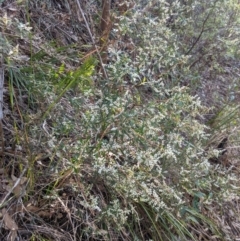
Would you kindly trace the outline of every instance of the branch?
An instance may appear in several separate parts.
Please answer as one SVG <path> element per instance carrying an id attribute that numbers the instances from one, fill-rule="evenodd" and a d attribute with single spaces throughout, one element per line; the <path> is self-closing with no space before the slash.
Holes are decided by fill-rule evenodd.
<path id="1" fill-rule="evenodd" d="M 2 142 L 1 144 L 1 148 L 2 150 L 0 152 L 3 157 L 4 149 L 4 139 L 3 126 L 2 122 L 3 118 L 3 96 L 4 80 L 4 74 L 3 59 L 3 55 L 0 60 L 0 65 L 1 63 L 0 70 L 0 137 Z"/>
<path id="2" fill-rule="evenodd" d="M 184 54 L 187 55 L 193 50 L 193 49 L 196 45 L 200 39 L 205 29 L 205 24 L 206 24 L 208 19 L 209 19 L 211 12 L 212 14 L 213 9 L 213 7 L 210 12 L 208 14 L 206 18 L 203 23 L 201 31 L 199 35 L 188 51 Z M 215 5 L 218 0 L 216 0 L 214 4 L 214 7 Z"/>
<path id="3" fill-rule="evenodd" d="M 100 28 L 102 33 L 102 35 L 100 39 L 101 51 L 103 52 L 102 57 L 104 65 L 105 64 L 107 63 L 107 47 L 109 36 L 109 34 L 111 30 L 112 24 L 111 25 L 110 11 L 111 3 L 110 5 L 111 0 L 103 0 L 103 6 L 101 20 Z"/>

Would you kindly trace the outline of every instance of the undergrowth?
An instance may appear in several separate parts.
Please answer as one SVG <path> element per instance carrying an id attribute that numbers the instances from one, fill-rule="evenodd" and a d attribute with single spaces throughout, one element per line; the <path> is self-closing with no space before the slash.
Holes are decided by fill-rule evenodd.
<path id="1" fill-rule="evenodd" d="M 100 20 L 99 1 L 92 1 L 85 4 L 73 1 L 47 1 L 43 3 L 34 0 L 27 2 L 3 1 L 0 20 L 2 65 L 5 71 L 4 100 L 4 116 L 3 123 L 5 139 L 0 170 L 1 193 L 0 208 L 2 218 L 0 232 L 1 240 L 13 240 L 20 237 L 24 240 L 201 240 L 237 240 L 240 234 L 239 205 L 239 70 L 239 52 L 237 48 L 239 37 L 239 5 L 236 0 L 226 1 L 134 1 L 111 5 L 111 23 L 108 35 L 104 35 L 104 48 L 102 45 L 102 34 L 99 25 Z M 101 40 L 92 44 L 93 37 Z M 81 14 L 81 10 L 85 10 L 85 19 Z M 209 81 L 212 85 L 213 91 L 209 90 Z M 13 12 L 14 18 L 9 16 L 9 11 Z"/>

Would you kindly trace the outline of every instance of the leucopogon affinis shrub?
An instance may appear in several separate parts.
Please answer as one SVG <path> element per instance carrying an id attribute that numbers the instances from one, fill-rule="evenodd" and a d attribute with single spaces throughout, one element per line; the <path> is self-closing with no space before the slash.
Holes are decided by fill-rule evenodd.
<path id="1" fill-rule="evenodd" d="M 211 155 L 218 155 L 218 151 L 207 152 L 205 144 L 209 137 L 208 127 L 203 124 L 204 115 L 207 110 L 201 103 L 199 98 L 190 94 L 189 89 L 172 80 L 179 78 L 179 71 L 185 74 L 189 73 L 188 62 L 192 56 L 184 54 L 179 43 L 179 37 L 172 29 L 168 27 L 167 22 L 173 13 L 167 1 L 159 1 L 155 9 L 161 11 L 161 18 L 157 17 L 142 8 L 135 11 L 131 14 L 121 17 L 119 23 L 115 29 L 116 36 L 123 35 L 134 47 L 132 51 L 124 51 L 116 44 L 109 47 L 108 52 L 111 60 L 106 67 L 109 79 L 100 83 L 103 87 L 98 90 L 100 98 L 91 107 L 84 116 L 84 120 L 89 128 L 88 133 L 94 133 L 93 128 L 98 132 L 90 138 L 96 140 L 91 150 L 91 163 L 95 172 L 104 180 L 104 184 L 110 188 L 113 194 L 113 200 L 108 208 L 98 207 L 102 212 L 102 216 L 110 218 L 120 227 L 124 227 L 128 221 L 128 217 L 134 213 L 134 204 L 140 203 L 152 207 L 156 223 L 167 213 L 184 220 L 187 207 L 194 209 L 197 213 L 201 213 L 201 208 L 205 205 L 210 205 L 212 202 L 235 198 L 237 195 L 231 185 L 238 178 L 233 174 L 223 175 L 221 167 L 211 165 L 208 160 Z M 185 6 L 176 1 L 179 9 L 185 10 Z M 181 18 L 176 18 L 175 24 L 183 24 Z M 173 222 L 169 222 L 175 229 L 181 229 Z M 122 197 L 128 205 L 119 204 Z M 151 8 L 152 0 L 145 4 Z M 188 200 L 192 196 L 193 202 Z M 150 94 L 145 91 L 150 89 Z"/>

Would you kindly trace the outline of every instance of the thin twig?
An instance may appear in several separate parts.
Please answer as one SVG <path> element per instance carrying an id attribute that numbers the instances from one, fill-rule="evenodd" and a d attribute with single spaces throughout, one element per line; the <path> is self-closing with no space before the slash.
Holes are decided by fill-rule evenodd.
<path id="1" fill-rule="evenodd" d="M 106 78 L 108 78 L 106 70 L 105 70 L 103 62 L 100 54 L 96 44 L 95 45 L 95 41 L 93 35 L 91 31 L 88 23 L 86 19 L 83 11 L 80 4 L 79 0 L 76 0 L 78 7 L 83 19 L 85 24 L 90 37 L 93 45 L 96 50 L 97 54 L 99 58 L 101 67 L 103 72 L 104 78 L 108 79 Z"/>
<path id="2" fill-rule="evenodd" d="M 0 129 L 1 145 L 1 152 L 0 152 L 3 157 L 4 149 L 4 139 L 3 126 L 2 122 L 3 118 L 3 96 L 4 80 L 4 73 L 3 60 L 3 56 L 1 56 L 0 63 L 1 64 L 0 69 Z"/>
<path id="3" fill-rule="evenodd" d="M 69 209 L 58 196 L 56 196 L 59 202 L 60 202 L 68 216 L 70 222 L 72 226 L 72 230 L 74 234 L 73 237 L 74 237 L 74 241 L 76 241 L 76 228 L 75 228 L 72 220 L 71 213 Z"/>
<path id="4" fill-rule="evenodd" d="M 205 25 L 210 16 L 213 11 L 213 7 L 209 12 L 202 25 L 201 31 L 199 35 L 188 51 L 187 51 L 185 55 L 189 55 L 190 53 L 199 41 L 202 35 L 205 30 Z M 217 1 L 218 0 L 216 0 L 214 4 L 215 5 Z"/>

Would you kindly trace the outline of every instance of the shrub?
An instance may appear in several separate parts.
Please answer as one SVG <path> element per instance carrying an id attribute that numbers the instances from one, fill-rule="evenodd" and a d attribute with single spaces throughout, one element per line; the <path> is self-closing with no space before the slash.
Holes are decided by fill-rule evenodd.
<path id="1" fill-rule="evenodd" d="M 208 122 L 205 117 L 211 107 L 204 105 L 198 95 L 205 88 L 201 81 L 207 68 L 212 68 L 214 73 L 220 74 L 223 63 L 239 57 L 231 43 L 237 41 L 238 31 L 232 38 L 233 24 L 230 29 L 226 29 L 226 24 L 231 22 L 227 12 L 233 11 L 234 24 L 239 20 L 235 13 L 236 1 L 231 1 L 230 5 L 225 1 L 146 1 L 138 0 L 134 7 L 115 19 L 115 24 L 110 36 L 110 43 L 106 49 L 108 56 L 105 67 L 107 78 L 98 69 L 96 57 L 84 58 L 77 67 L 79 51 L 75 57 L 65 57 L 69 52 L 69 48 L 60 48 L 48 42 L 41 45 L 42 51 L 36 53 L 32 49 L 30 64 L 20 65 L 19 71 L 26 81 L 24 90 L 33 95 L 38 111 L 25 114 L 24 135 L 18 135 L 18 143 L 25 143 L 29 167 L 28 174 L 31 184 L 27 194 L 37 200 L 47 199 L 49 201 L 37 201 L 39 206 L 43 205 L 51 213 L 34 220 L 35 225 L 49 221 L 68 232 L 77 240 L 197 240 L 199 234 L 196 230 L 202 228 L 201 235 L 208 238 L 212 236 L 217 240 L 226 240 L 232 237 L 217 221 L 210 218 L 206 211 L 215 205 L 219 207 L 226 201 L 232 201 L 239 193 L 237 186 L 237 174 L 220 165 L 214 165 L 208 161 L 213 156 L 219 156 L 222 152 L 206 145 L 210 141 L 212 128 L 222 126 L 222 130 L 227 129 L 224 121 L 219 121 L 220 117 L 228 115 L 217 115 Z M 231 126 L 240 124 L 235 118 L 238 114 L 237 108 L 233 108 L 226 113 L 234 113 L 230 119 Z M 36 33 L 32 32 L 31 36 L 26 34 L 23 38 L 29 38 L 36 44 Z M 12 50 L 14 45 L 6 40 L 5 46 Z M 69 221 L 59 215 L 53 220 L 52 213 L 65 215 Z M 8 62 L 16 65 L 19 59 L 15 58 Z M 211 57 L 211 67 L 207 63 Z M 22 220 L 29 224 L 28 218 Z M 18 171 L 23 169 L 20 164 Z M 221 54 L 220 50 L 227 55 Z"/>

